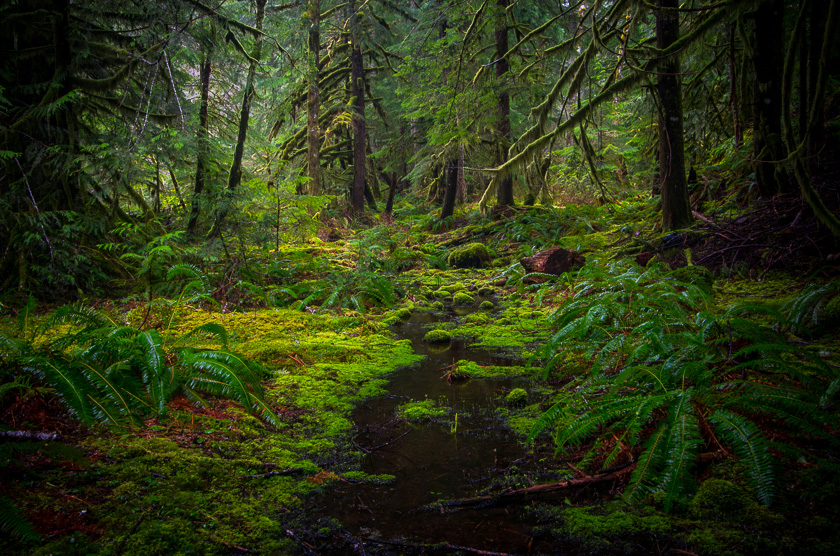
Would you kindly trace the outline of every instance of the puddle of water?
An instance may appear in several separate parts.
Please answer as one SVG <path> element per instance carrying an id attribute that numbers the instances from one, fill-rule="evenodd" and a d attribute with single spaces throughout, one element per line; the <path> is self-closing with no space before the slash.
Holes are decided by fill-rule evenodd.
<path id="1" fill-rule="evenodd" d="M 409 538 L 422 542 L 441 542 L 485 550 L 511 553 L 550 552 L 551 548 L 534 542 L 529 524 L 519 508 L 469 509 L 446 514 L 439 509 L 429 509 L 436 501 L 474 496 L 493 481 L 506 479 L 513 465 L 520 469 L 531 466 L 531 460 L 519 438 L 494 416 L 494 407 L 511 387 L 527 385 L 527 379 L 472 379 L 451 384 L 441 379 L 444 367 L 464 358 L 482 365 L 516 365 L 518 361 L 485 350 L 471 349 L 456 340 L 446 347 L 435 347 L 421 341 L 430 324 L 437 321 L 436 315 L 414 314 L 411 320 L 394 329 L 398 337 L 411 339 L 416 352 L 427 356 L 419 365 L 397 371 L 389 378 L 388 395 L 370 400 L 358 407 L 352 416 L 358 432 L 354 442 L 369 452 L 363 461 L 362 470 L 368 473 L 394 475 L 396 480 L 387 486 L 334 483 L 321 499 L 315 513 L 336 518 L 355 536 L 378 539 Z M 406 423 L 395 418 L 395 406 L 427 398 L 434 399 L 458 414 L 457 432 L 452 429 L 452 423 Z"/>

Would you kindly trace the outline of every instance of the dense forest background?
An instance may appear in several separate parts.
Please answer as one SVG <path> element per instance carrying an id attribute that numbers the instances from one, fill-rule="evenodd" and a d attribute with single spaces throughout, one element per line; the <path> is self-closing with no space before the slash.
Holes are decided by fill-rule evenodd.
<path id="1" fill-rule="evenodd" d="M 801 195 L 828 230 L 840 231 L 819 190 L 828 180 L 823 160 L 833 156 L 831 120 L 836 111 L 832 72 L 837 60 L 834 4 L 828 1 L 691 3 L 579 2 L 553 4 L 488 0 L 481 2 L 223 2 L 176 1 L 151 4 L 94 2 L 12 2 L 3 7 L 3 109 L 2 272 L 4 289 L 18 288 L 53 298 L 102 292 L 116 280 L 160 279 L 159 267 L 177 260 L 196 261 L 235 238 L 266 247 L 312 234 L 321 222 L 344 223 L 392 213 L 395 198 L 441 207 L 435 217 L 447 228 L 457 206 L 479 199 L 480 208 L 567 202 L 608 203 L 639 192 L 661 195 L 663 229 L 678 229 L 692 222 L 690 199 L 727 196 L 770 199 L 779 194 Z"/>
<path id="2" fill-rule="evenodd" d="M 840 38 L 837 0 L 612 1 L 410 0 L 205 1 L 11 0 L 0 6 L 0 471 L 0 548 L 15 553 L 187 554 L 290 553 L 532 553 L 570 549 L 570 553 L 834 554 L 840 545 L 833 523 L 840 517 L 837 429 L 840 223 Z M 398 406 L 376 436 L 360 437 L 352 411 L 386 392 L 389 374 L 461 344 L 507 358 L 505 366 L 453 358 L 440 370 L 449 387 L 472 380 L 521 379 L 522 388 L 498 387 L 488 411 L 529 453 L 485 473 L 478 496 L 427 505 L 444 516 L 451 507 L 516 504 L 550 492 L 576 492 L 558 503 L 528 505 L 524 537 L 481 546 L 493 521 L 456 543 L 448 537 L 377 536 L 324 516 L 317 497 L 356 484 L 383 486 L 398 477 L 361 472 L 366 457 L 422 426 L 459 433 L 459 413 L 440 396 Z"/>

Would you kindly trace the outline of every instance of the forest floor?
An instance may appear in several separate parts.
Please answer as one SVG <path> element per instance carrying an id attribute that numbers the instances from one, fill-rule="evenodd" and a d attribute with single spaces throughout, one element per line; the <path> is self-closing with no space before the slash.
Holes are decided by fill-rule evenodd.
<path id="1" fill-rule="evenodd" d="M 833 284 L 838 268 L 827 261 L 832 243 L 802 240 L 817 229 L 787 235 L 800 209 L 763 206 L 739 226 L 736 211 L 706 215 L 693 232 L 660 238 L 650 221 L 651 203 L 639 197 L 615 208 L 568 207 L 519 209 L 492 219 L 464 215 L 460 221 L 441 223 L 412 212 L 360 232 L 334 225 L 323 234 L 331 239 L 285 244 L 278 249 L 250 248 L 250 297 L 223 280 L 215 293 L 221 304 L 175 305 L 164 297 L 151 309 L 140 301 L 88 300 L 88 304 L 128 324 L 156 329 L 174 337 L 210 321 L 229 330 L 233 349 L 266 367 L 267 399 L 283 423 L 273 428 L 231 401 L 213 398 L 203 407 L 176 397 L 165 418 L 148 420 L 140 430 L 75 425 L 49 390 L 3 391 L 0 420 L 7 429 L 59 433 L 58 441 L 1 441 L 0 450 L 1 490 L 29 519 L 43 538 L 38 543 L 0 538 L 0 551 L 7 554 L 274 554 L 541 553 L 616 554 L 833 554 L 840 553 L 838 449 L 832 445 L 815 445 L 808 431 L 781 440 L 804 449 L 795 455 L 774 448 L 775 498 L 770 506 L 760 504 L 746 477 L 750 471 L 722 448 L 693 469 L 699 485 L 667 512 L 657 492 L 628 504 L 621 497 L 638 453 L 621 449 L 606 480 L 595 480 L 591 459 L 582 462 L 586 445 L 559 452 L 546 431 L 526 446 L 526 437 L 569 380 L 585 374 L 598 354 L 572 341 L 555 355 L 551 372 L 545 370 L 546 345 L 557 331 L 556 311 L 572 299 L 587 276 L 527 274 L 516 261 L 546 247 L 564 247 L 584 255 L 589 268 L 610 269 L 612 278 L 642 271 L 638 260 L 662 275 L 700 261 L 711 268 L 702 281 L 708 292 L 701 310 L 721 315 L 736 303 L 782 310 L 807 286 Z M 518 440 L 531 465 L 494 471 L 512 479 L 491 481 L 472 492 L 506 511 L 515 508 L 530 521 L 529 537 L 501 547 L 415 538 L 396 530 L 362 533 L 316 511 L 323 496 L 348 484 L 389 485 L 396 477 L 362 471 L 371 446 L 360 446 L 353 413 L 363 402 L 385 396 L 394 371 L 416 365 L 423 357 L 399 331 L 409 321 L 441 337 L 423 340 L 428 346 L 458 344 L 512 360 L 500 366 L 456 360 L 440 371 L 442 384 L 468 377 L 521 380 L 493 388 L 489 412 Z M 840 363 L 836 332 L 840 317 L 836 295 L 808 314 L 818 333 L 787 337 L 795 345 L 815 350 L 831 370 Z M 457 413 L 436 397 L 417 399 L 399 405 L 391 417 L 407 429 L 458 424 Z M 501 492 L 568 480 L 579 481 L 557 496 L 504 500 Z M 477 243 L 487 246 L 477 268 L 453 268 L 451 254 Z M 772 418 L 759 424 L 776 435 Z M 13 308 L 2 318 L 10 325 Z"/>

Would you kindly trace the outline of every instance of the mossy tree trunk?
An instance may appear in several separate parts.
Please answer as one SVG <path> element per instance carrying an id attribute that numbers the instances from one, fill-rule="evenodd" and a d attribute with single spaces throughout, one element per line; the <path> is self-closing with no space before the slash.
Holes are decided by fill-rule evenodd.
<path id="1" fill-rule="evenodd" d="M 355 0 L 349 0 L 348 5 L 350 22 L 351 54 L 351 87 L 353 98 L 352 128 L 353 132 L 353 165 L 354 169 L 353 182 L 351 193 L 352 208 L 357 215 L 362 215 L 364 210 L 366 179 L 366 137 L 364 71 L 358 25 L 358 17 Z"/>
<path id="2" fill-rule="evenodd" d="M 510 104 L 510 96 L 504 82 L 509 71 L 509 63 L 505 55 L 509 49 L 508 38 L 508 29 L 506 19 L 506 9 L 509 5 L 510 0 L 497 0 L 498 13 L 495 32 L 496 58 L 495 68 L 496 76 L 499 82 L 499 89 L 497 105 L 498 116 L 497 131 L 497 164 L 502 166 L 507 160 L 507 154 L 511 141 Z M 509 175 L 499 182 L 497 190 L 497 204 L 503 206 L 510 206 L 514 204 L 513 191 L 513 180 Z"/>
<path id="3" fill-rule="evenodd" d="M 200 68 L 200 93 L 199 120 L 197 134 L 196 157 L 196 171 L 194 183 L 194 191 L 191 204 L 191 212 L 186 231 L 190 234 L 194 234 L 200 214 L 201 201 L 204 194 L 206 174 L 208 131 L 208 113 L 210 80 L 212 71 L 211 54 L 211 47 L 207 46 Z"/>
<path id="4" fill-rule="evenodd" d="M 682 97 L 679 59 L 673 56 L 661 66 L 657 80 L 657 91 L 660 103 L 659 122 L 659 160 L 662 206 L 662 221 L 664 230 L 671 230 L 684 227 L 692 221 L 686 183 L 684 152 Z M 677 0 L 659 0 L 656 15 L 656 27 L 657 47 L 664 50 L 679 38 L 679 17 Z"/>
<path id="5" fill-rule="evenodd" d="M 783 0 L 767 0 L 760 3 L 754 13 L 753 67 L 754 73 L 753 100 L 754 112 L 753 129 L 756 184 L 761 196 L 769 199 L 781 190 L 784 177 L 781 181 L 776 162 L 784 158 L 781 117 L 782 101 L 783 22 L 784 4 Z"/>
<path id="6" fill-rule="evenodd" d="M 267 0 L 256 0 L 256 29 L 261 32 L 256 36 L 254 50 L 252 54 L 246 81 L 239 121 L 237 140 L 235 148 L 226 190 L 217 207 L 216 217 L 207 237 L 214 237 L 219 235 L 223 221 L 229 211 L 232 200 L 233 194 L 241 182 L 242 172 L 242 161 L 249 122 L 251 106 L 254 95 L 254 85 L 257 66 L 261 57 L 262 43 L 262 28 Z"/>
<path id="7" fill-rule="evenodd" d="M 310 16 L 310 24 L 308 38 L 310 54 L 309 59 L 307 106 L 307 139 L 308 173 L 309 180 L 308 190 L 311 195 L 320 195 L 323 190 L 320 175 L 320 162 L 319 141 L 320 131 L 318 119 L 319 115 L 319 105 L 318 68 L 320 60 L 320 0 L 309 0 L 308 9 Z"/>
<path id="8" fill-rule="evenodd" d="M 446 165 L 446 180 L 443 204 L 441 212 L 441 219 L 449 217 L 454 214 L 454 210 L 457 191 L 458 173 L 458 158 L 453 158 L 448 161 Z"/>

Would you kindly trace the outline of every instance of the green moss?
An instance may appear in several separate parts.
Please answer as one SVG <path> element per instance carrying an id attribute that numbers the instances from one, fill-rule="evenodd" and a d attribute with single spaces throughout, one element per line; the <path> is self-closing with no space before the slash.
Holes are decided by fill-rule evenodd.
<path id="1" fill-rule="evenodd" d="M 431 343 L 442 343 L 451 341 L 452 336 L 450 331 L 441 329 L 433 329 L 426 333 L 424 340 Z"/>
<path id="2" fill-rule="evenodd" d="M 515 388 L 508 393 L 505 397 L 505 404 L 509 406 L 523 406 L 527 403 L 528 399 L 528 395 L 527 391 L 521 388 Z"/>
<path id="3" fill-rule="evenodd" d="M 436 301 L 431 304 L 432 308 L 439 311 L 444 309 L 445 305 L 440 301 Z"/>
<path id="4" fill-rule="evenodd" d="M 445 408 L 437 407 L 435 400 L 428 399 L 421 401 L 413 401 L 400 406 L 396 409 L 397 415 L 409 421 L 416 421 L 432 419 L 444 416 L 448 413 Z"/>
<path id="5" fill-rule="evenodd" d="M 453 302 L 457 305 L 472 305 L 475 303 L 475 299 L 472 296 L 465 292 L 459 292 L 454 295 Z"/>
<path id="6" fill-rule="evenodd" d="M 479 307 L 480 309 L 485 310 L 489 310 L 494 308 L 495 307 L 494 303 L 488 300 L 482 301 Z"/>
<path id="7" fill-rule="evenodd" d="M 446 289 L 442 288 L 440 288 L 432 293 L 435 298 L 442 299 L 452 299 L 452 293 Z"/>
<path id="8" fill-rule="evenodd" d="M 472 313 L 465 318 L 465 322 L 471 324 L 487 324 L 491 322 L 490 318 L 487 314 L 483 313 Z"/>
<path id="9" fill-rule="evenodd" d="M 411 318 L 412 314 L 411 310 L 407 308 L 401 308 L 394 312 L 394 315 L 401 320 L 408 320 Z"/>
<path id="10" fill-rule="evenodd" d="M 450 266 L 456 268 L 481 268 L 488 264 L 491 259 L 490 254 L 485 245 L 480 243 L 470 243 L 451 252 L 448 257 L 447 261 Z"/>

